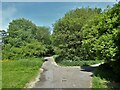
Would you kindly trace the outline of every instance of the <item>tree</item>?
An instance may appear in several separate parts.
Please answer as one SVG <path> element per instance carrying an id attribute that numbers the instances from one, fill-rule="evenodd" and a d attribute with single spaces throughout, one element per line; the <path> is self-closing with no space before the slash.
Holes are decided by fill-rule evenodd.
<path id="1" fill-rule="evenodd" d="M 99 60 L 103 60 L 107 61 L 116 60 L 114 59 L 120 55 L 117 54 L 119 46 L 119 44 L 117 47 L 115 42 L 119 42 L 117 41 L 116 40 L 118 35 L 120 23 L 119 23 L 120 21 L 119 8 L 120 10 L 119 5 L 120 3 L 119 3 L 115 5 L 114 6 L 114 7 L 110 9 L 107 10 L 100 15 L 95 17 L 93 20 L 94 21 L 89 21 L 83 28 L 82 30 L 83 34 L 82 48 L 83 46 L 84 50 L 82 51 L 87 53 L 84 55 L 89 56 L 85 59 L 91 59 L 95 60 L 95 59 Z"/>
<path id="2" fill-rule="evenodd" d="M 10 43 L 14 46 L 17 47 L 21 47 L 19 46 L 25 45 L 25 42 L 30 42 L 30 40 L 34 38 L 34 36 L 33 32 L 36 31 L 36 25 L 34 24 L 29 20 L 22 18 L 14 20 L 11 22 L 10 22 L 8 30 L 9 36 L 8 34 L 9 40 L 6 42 L 4 43 Z"/>
<path id="3" fill-rule="evenodd" d="M 8 30 L 9 31 L 5 32 L 9 34 L 6 34 L 3 40 L 4 41 L 3 50 L 2 49 L 3 55 L 3 59 L 17 59 L 31 57 L 40 57 L 44 55 L 48 52 L 48 48 L 47 48 L 46 44 L 49 44 L 50 46 L 50 41 L 49 36 L 50 38 L 49 29 L 49 28 L 37 26 L 34 24 L 29 20 L 22 18 L 14 20 L 11 22 L 10 22 Z"/>
<path id="4" fill-rule="evenodd" d="M 38 41 L 43 43 L 44 44 L 49 44 L 47 45 L 51 44 L 50 35 L 50 33 L 49 28 L 45 27 L 37 27 L 37 29 L 35 33 L 35 37 Z"/>
<path id="5" fill-rule="evenodd" d="M 77 8 L 77 9 L 69 11 L 69 12 L 65 14 L 65 16 L 57 21 L 54 25 L 53 38 L 53 43 L 55 47 L 56 45 L 57 51 L 55 52 L 59 51 L 60 56 L 66 58 L 64 59 L 77 60 L 83 59 L 81 55 L 81 51 L 82 39 L 82 31 L 81 33 L 82 27 L 83 27 L 85 23 L 87 23 L 88 20 L 92 20 L 94 16 L 99 14 L 100 13 L 100 9 L 94 8 L 96 9 L 86 8 L 88 9 L 84 8 L 80 8 L 82 9 Z"/>

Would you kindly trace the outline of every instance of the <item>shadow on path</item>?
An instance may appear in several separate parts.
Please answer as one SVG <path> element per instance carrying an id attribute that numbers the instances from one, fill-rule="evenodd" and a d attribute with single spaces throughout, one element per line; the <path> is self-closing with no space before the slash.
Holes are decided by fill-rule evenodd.
<path id="1" fill-rule="evenodd" d="M 81 69 L 81 71 L 89 72 L 93 72 L 97 67 L 96 65 L 96 67 L 86 66 L 82 66 Z"/>

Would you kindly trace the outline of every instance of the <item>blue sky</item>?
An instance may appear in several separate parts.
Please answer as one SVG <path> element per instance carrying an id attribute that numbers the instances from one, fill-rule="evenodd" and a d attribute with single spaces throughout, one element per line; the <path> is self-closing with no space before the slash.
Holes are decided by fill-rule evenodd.
<path id="1" fill-rule="evenodd" d="M 64 16 L 65 13 L 72 9 L 84 7 L 88 7 L 88 6 L 93 8 L 96 7 L 104 9 L 108 6 L 107 5 L 113 6 L 114 2 L 2 2 L 2 29 L 5 29 L 6 30 L 9 23 L 10 22 L 14 19 L 21 18 L 25 18 L 30 20 L 34 23 L 39 26 L 45 26 L 52 27 L 52 25 L 55 21 Z"/>

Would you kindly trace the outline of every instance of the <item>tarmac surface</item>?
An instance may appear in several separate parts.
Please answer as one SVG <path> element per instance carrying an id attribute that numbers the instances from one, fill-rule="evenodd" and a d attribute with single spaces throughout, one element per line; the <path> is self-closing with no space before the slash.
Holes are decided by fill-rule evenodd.
<path id="1" fill-rule="evenodd" d="M 43 63 L 42 67 L 43 71 L 40 76 L 39 79 L 40 80 L 36 83 L 35 84 L 33 87 L 34 88 L 91 88 L 92 84 L 91 86 L 91 82 L 92 76 L 91 78 L 92 72 L 90 71 L 80 69 L 82 68 L 78 66 L 70 67 L 66 67 L 58 66 L 54 60 L 53 57 L 47 57 L 45 62 Z"/>

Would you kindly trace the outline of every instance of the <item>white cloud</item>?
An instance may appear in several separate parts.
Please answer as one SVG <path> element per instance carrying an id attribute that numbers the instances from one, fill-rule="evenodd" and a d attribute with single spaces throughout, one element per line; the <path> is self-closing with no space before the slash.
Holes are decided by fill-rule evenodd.
<path id="1" fill-rule="evenodd" d="M 5 29 L 6 30 L 9 22 L 13 19 L 17 11 L 15 7 L 6 7 L 8 8 L 3 8 L 2 11 L 2 29 Z"/>

